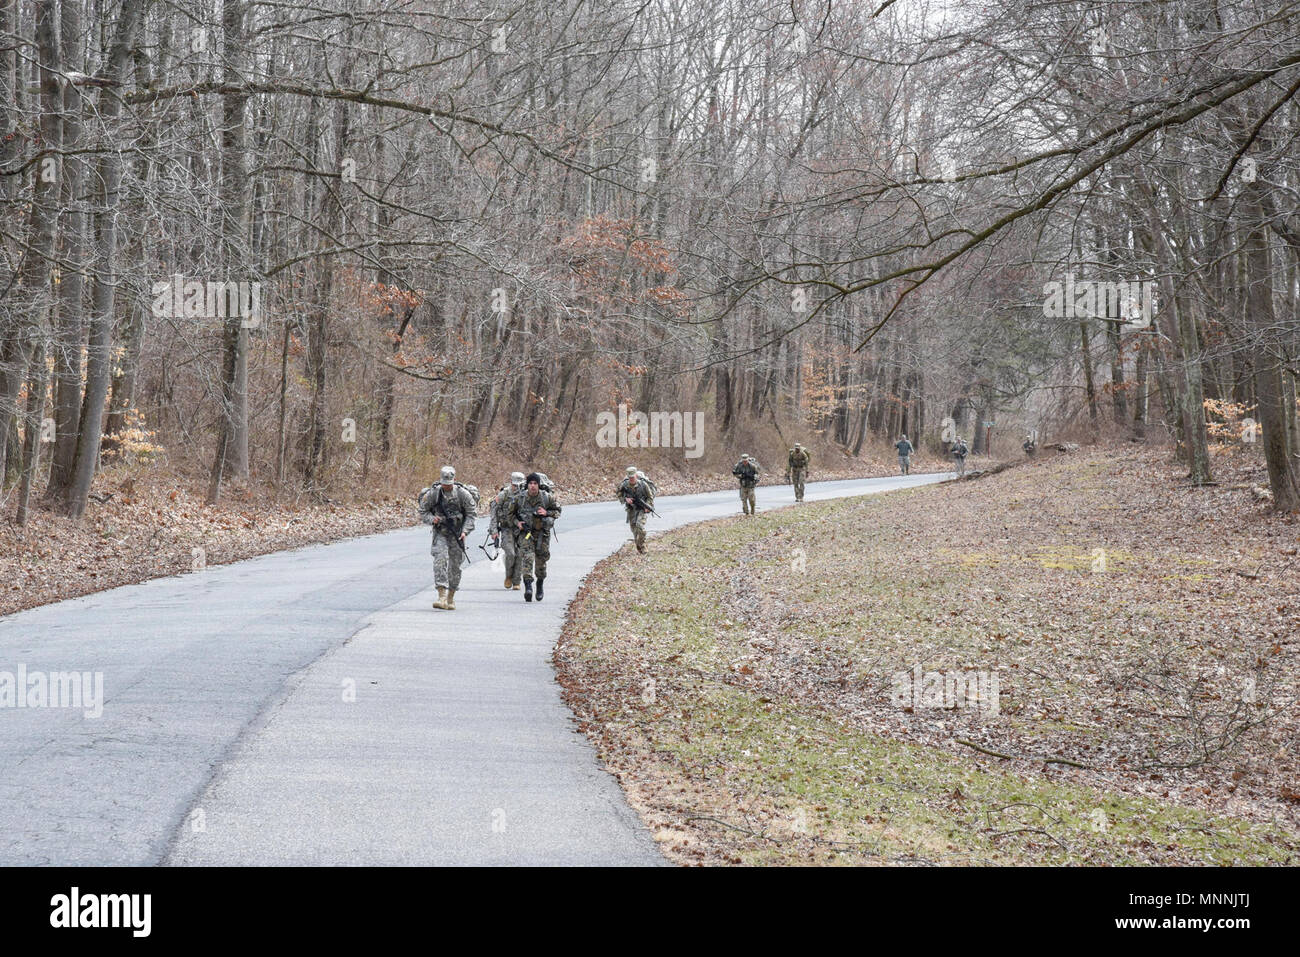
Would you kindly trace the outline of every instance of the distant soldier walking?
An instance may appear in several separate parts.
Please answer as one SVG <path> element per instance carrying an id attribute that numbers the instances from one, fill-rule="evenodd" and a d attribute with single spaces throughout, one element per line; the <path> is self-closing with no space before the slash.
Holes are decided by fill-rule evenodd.
<path id="1" fill-rule="evenodd" d="M 511 499 L 508 515 L 515 532 L 519 561 L 519 571 L 523 577 L 525 602 L 533 601 L 534 574 L 536 579 L 536 599 L 542 601 L 548 561 L 551 529 L 561 510 L 552 493 L 541 488 L 542 477 L 534 471 L 527 476 L 525 489 Z"/>
<path id="2" fill-rule="evenodd" d="M 756 510 L 755 488 L 759 482 L 760 468 L 756 460 L 746 452 L 732 469 L 732 474 L 739 479 L 740 487 L 740 495 L 743 513 L 753 515 Z"/>
<path id="3" fill-rule="evenodd" d="M 653 485 L 633 466 L 628 466 L 625 477 L 617 490 L 617 495 L 625 508 L 626 516 L 638 553 L 645 553 L 645 527 L 647 516 L 653 511 L 655 490 Z"/>
<path id="4" fill-rule="evenodd" d="M 455 610 L 454 595 L 460 584 L 462 559 L 467 555 L 464 544 L 466 535 L 474 529 L 476 507 L 473 496 L 466 487 L 455 481 L 455 471 L 452 466 L 441 468 L 441 483 L 423 491 L 419 497 L 418 506 L 423 521 L 433 526 L 432 554 L 438 599 L 431 604 L 434 609 Z"/>
<path id="5" fill-rule="evenodd" d="M 898 454 L 900 471 L 902 475 L 907 475 L 910 471 L 910 457 L 914 450 L 912 445 L 904 433 L 895 445 Z"/>
<path id="6" fill-rule="evenodd" d="M 793 449 L 789 450 L 788 464 L 795 495 L 796 502 L 803 502 L 804 497 L 806 473 L 810 462 L 810 456 L 807 450 L 800 444 L 796 443 Z"/>
<path id="7" fill-rule="evenodd" d="M 952 454 L 956 465 L 956 474 L 960 477 L 964 475 L 966 464 L 966 459 L 969 452 L 969 447 L 963 438 L 958 436 L 951 449 Z"/>
<path id="8" fill-rule="evenodd" d="M 511 524 L 507 513 L 511 499 L 522 491 L 525 477 L 522 472 L 514 472 L 510 477 L 510 481 L 499 490 L 490 505 L 490 521 L 488 533 L 501 550 L 505 569 L 504 588 L 518 590 L 521 586 L 518 565 L 518 553 L 513 532 L 514 528 Z"/>

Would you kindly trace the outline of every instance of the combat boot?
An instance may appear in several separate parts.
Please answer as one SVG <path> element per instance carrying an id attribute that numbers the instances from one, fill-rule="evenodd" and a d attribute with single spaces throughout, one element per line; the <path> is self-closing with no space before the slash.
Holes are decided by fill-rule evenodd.
<path id="1" fill-rule="evenodd" d="M 519 590 L 522 588 L 521 587 L 520 583 L 516 582 L 512 585 L 514 591 L 515 590 Z"/>
<path id="2" fill-rule="evenodd" d="M 456 607 L 454 601 L 455 589 L 448 588 L 445 606 L 446 610 L 455 610 Z"/>
<path id="3" fill-rule="evenodd" d="M 543 587 L 544 577 L 539 576 L 536 580 L 536 590 L 535 594 L 536 600 L 540 602 L 543 598 Z"/>
<path id="4" fill-rule="evenodd" d="M 511 576 L 507 574 L 504 580 L 504 587 L 507 589 L 511 589 L 513 584 Z"/>
<path id="5" fill-rule="evenodd" d="M 524 586 L 524 597 L 526 602 L 532 602 L 533 598 L 533 591 L 532 589 L 533 583 L 531 579 L 525 579 Z"/>
<path id="6" fill-rule="evenodd" d="M 447 609 L 447 589 L 443 587 L 438 587 L 437 591 L 438 591 L 439 598 L 431 604 L 434 609 Z"/>

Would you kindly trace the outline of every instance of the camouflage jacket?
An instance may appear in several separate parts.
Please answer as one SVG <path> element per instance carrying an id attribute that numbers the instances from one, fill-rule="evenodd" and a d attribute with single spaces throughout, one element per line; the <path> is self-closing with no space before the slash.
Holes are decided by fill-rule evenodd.
<path id="1" fill-rule="evenodd" d="M 810 455 L 806 449 L 790 449 L 788 460 L 788 465 L 790 469 L 806 469 L 810 463 Z"/>
<path id="2" fill-rule="evenodd" d="M 741 460 L 736 463 L 732 470 L 732 474 L 740 479 L 740 485 L 745 488 L 752 488 L 758 484 L 760 469 L 757 462 Z"/>
<path id="3" fill-rule="evenodd" d="M 508 509 L 510 501 L 513 496 L 512 487 L 508 484 L 501 487 L 493 498 L 488 510 L 490 518 L 488 530 L 489 537 L 495 537 L 504 529 L 509 529 Z"/>
<path id="4" fill-rule="evenodd" d="M 517 524 L 523 521 L 525 528 L 537 533 L 548 532 L 555 519 L 560 515 L 561 508 L 551 493 L 539 489 L 537 496 L 532 496 L 525 490 L 510 498 L 507 514 L 510 526 L 517 534 L 522 533 Z M 547 513 L 545 518 L 536 515 L 535 511 L 538 506 L 544 507 Z"/>
<path id="5" fill-rule="evenodd" d="M 419 509 L 423 516 L 443 518 L 439 510 L 440 502 L 450 526 L 445 519 L 433 526 L 435 535 L 440 532 L 450 535 L 453 528 L 466 534 L 472 531 L 475 525 L 475 508 L 469 491 L 457 485 L 453 485 L 451 492 L 444 495 L 441 484 L 433 486 L 420 496 Z"/>
<path id="6" fill-rule="evenodd" d="M 654 503 L 654 495 L 648 484 L 644 481 L 638 481 L 634 488 L 626 478 L 618 488 L 616 494 L 619 501 L 626 508 L 634 508 L 626 503 L 626 498 L 630 497 L 652 508 Z"/>

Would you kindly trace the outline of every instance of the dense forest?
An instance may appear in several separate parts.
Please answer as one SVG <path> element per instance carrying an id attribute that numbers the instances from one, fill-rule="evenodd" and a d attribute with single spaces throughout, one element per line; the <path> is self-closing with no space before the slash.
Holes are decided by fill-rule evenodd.
<path id="1" fill-rule="evenodd" d="M 814 2 L 333 0 L 294 6 L 245 0 L 0 0 L 0 475 L 6 517 L 22 524 L 33 507 L 81 516 L 96 472 L 111 460 L 186 464 L 215 503 L 228 482 L 255 482 L 320 494 L 384 469 L 415 471 L 429 451 L 504 446 L 522 462 L 555 461 L 595 439 L 598 416 L 617 408 L 701 415 L 710 444 L 729 448 L 767 426 L 861 455 L 907 433 L 935 452 L 960 434 L 981 454 L 991 433 L 1017 455 L 1021 439 L 1117 437 L 1175 445 L 1193 484 L 1214 482 L 1213 444 L 1247 444 L 1265 461 L 1276 508 L 1300 510 L 1300 203 L 1300 3 L 1247 0 L 949 3 L 926 0 Z"/>

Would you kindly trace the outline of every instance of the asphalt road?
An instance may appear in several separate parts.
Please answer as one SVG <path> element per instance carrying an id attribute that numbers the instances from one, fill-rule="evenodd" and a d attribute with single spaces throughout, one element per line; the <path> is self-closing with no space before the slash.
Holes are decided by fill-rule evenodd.
<path id="1" fill-rule="evenodd" d="M 567 712 L 549 660 L 567 604 L 593 565 L 628 541 L 621 507 L 612 502 L 565 506 L 553 546 L 545 602 L 529 604 L 502 588 L 502 572 L 475 547 L 453 612 L 434 611 L 429 531 L 425 526 L 274 554 L 53 604 L 0 619 L 0 864 L 111 865 L 190 864 L 658 864 L 663 858 Z M 24 670 L 28 680 L 68 671 L 103 675 L 103 700 L 76 707 L 16 707 L 4 697 L 6 672 L 12 689 Z M 732 491 L 660 499 L 649 532 L 739 512 L 738 495 Z M 941 480 L 943 474 L 809 484 L 808 501 L 888 490 Z M 759 487 L 759 510 L 793 502 L 790 487 Z M 483 519 L 471 542 L 482 542 Z"/>

